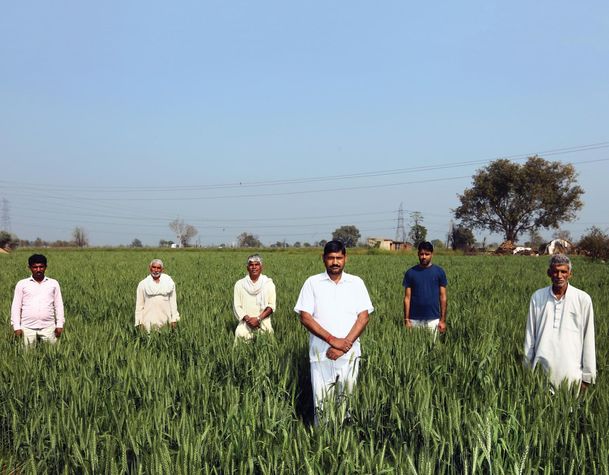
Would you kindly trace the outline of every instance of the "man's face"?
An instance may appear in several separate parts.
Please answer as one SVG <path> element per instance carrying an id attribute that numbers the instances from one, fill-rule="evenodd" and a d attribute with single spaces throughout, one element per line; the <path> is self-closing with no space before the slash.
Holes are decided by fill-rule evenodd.
<path id="1" fill-rule="evenodd" d="M 327 272 L 330 276 L 339 276 L 342 274 L 346 261 L 346 255 L 339 252 L 331 252 L 323 256 L 323 261 L 326 268 Z"/>
<path id="2" fill-rule="evenodd" d="M 31 270 L 32 276 L 36 281 L 41 281 L 44 279 L 45 273 L 47 267 L 45 264 L 39 263 L 35 263 L 28 267 Z"/>
<path id="3" fill-rule="evenodd" d="M 159 264 L 155 263 L 150 265 L 149 270 L 150 270 L 150 274 L 155 280 L 159 279 L 163 271 L 163 267 Z"/>
<path id="4" fill-rule="evenodd" d="M 562 289 L 566 287 L 570 278 L 572 274 L 567 264 L 560 264 L 558 265 L 554 265 L 549 268 L 547 272 L 548 275 L 552 281 L 552 285 L 554 289 Z"/>
<path id="5" fill-rule="evenodd" d="M 420 249 L 422 250 L 419 250 L 417 255 L 418 255 L 419 262 L 422 267 L 429 267 L 431 264 L 433 253 L 428 250 Z"/>
<path id="6" fill-rule="evenodd" d="M 249 276 L 252 281 L 256 281 L 258 279 L 262 272 L 262 263 L 258 261 L 249 261 L 247 265 L 247 269 Z"/>

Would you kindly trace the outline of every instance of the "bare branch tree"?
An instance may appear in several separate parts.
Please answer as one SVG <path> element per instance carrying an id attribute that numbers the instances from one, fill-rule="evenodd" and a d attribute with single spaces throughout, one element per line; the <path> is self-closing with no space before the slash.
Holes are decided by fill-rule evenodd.
<path id="1" fill-rule="evenodd" d="M 170 222 L 169 225 L 170 229 L 176 234 L 177 241 L 181 247 L 188 247 L 191 239 L 198 234 L 198 230 L 193 226 L 184 222 L 185 221 L 177 217 L 176 219 Z"/>

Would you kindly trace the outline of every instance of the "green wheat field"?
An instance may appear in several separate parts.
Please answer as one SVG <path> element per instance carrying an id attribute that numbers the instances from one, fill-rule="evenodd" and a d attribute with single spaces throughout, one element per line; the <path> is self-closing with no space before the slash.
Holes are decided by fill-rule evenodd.
<path id="1" fill-rule="evenodd" d="M 609 281 L 608 265 L 575 258 L 573 284 L 591 294 L 595 306 L 598 380 L 585 397 L 577 399 L 565 387 L 552 396 L 543 375 L 524 370 L 521 364 L 525 319 L 531 292 L 548 284 L 546 257 L 436 255 L 434 261 L 445 268 L 449 281 L 448 334 L 436 339 L 426 331 L 409 332 L 402 327 L 403 271 L 417 262 L 415 254 L 350 253 L 346 271 L 363 277 L 375 308 L 362 339 L 363 358 L 358 385 L 350 400 L 350 419 L 331 412 L 325 425 L 313 426 L 307 355 L 308 335 L 292 310 L 305 277 L 323 271 L 319 250 L 263 251 L 265 273 L 275 280 L 279 306 L 273 317 L 275 337 L 261 337 L 251 344 L 233 345 L 232 286 L 245 274 L 246 250 L 124 250 L 43 250 L 49 259 L 47 275 L 60 281 L 66 310 L 66 330 L 58 346 L 43 345 L 28 352 L 11 336 L 10 305 L 16 281 L 29 275 L 26 263 L 31 249 L 0 256 L 0 304 L 5 326 L 0 338 L 0 473 L 284 474 L 435 474 L 510 473 L 609 474 L 609 387 L 607 381 Z M 176 280 L 181 321 L 176 331 L 166 329 L 147 335 L 133 329 L 135 292 L 138 281 L 145 277 L 150 259 L 163 258 L 167 273 Z"/>

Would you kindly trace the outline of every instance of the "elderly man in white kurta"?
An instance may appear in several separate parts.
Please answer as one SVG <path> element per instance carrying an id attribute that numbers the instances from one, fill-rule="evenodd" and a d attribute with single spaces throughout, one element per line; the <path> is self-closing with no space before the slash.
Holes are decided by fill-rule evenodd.
<path id="1" fill-rule="evenodd" d="M 250 340 L 259 332 L 273 333 L 271 322 L 271 314 L 276 310 L 276 290 L 272 279 L 263 274 L 263 260 L 257 253 L 248 257 L 247 262 L 247 269 L 248 275 L 236 282 L 234 286 L 234 293 L 233 310 L 238 323 L 235 333 L 235 343 L 241 339 Z"/>
<path id="2" fill-rule="evenodd" d="M 163 262 L 159 259 L 154 259 L 149 266 L 150 275 L 144 279 L 138 284 L 136 297 L 135 320 L 136 327 L 144 328 L 149 332 L 154 328 L 159 328 L 166 325 L 170 325 L 173 329 L 180 318 L 177 307 L 176 290 L 175 284 L 171 277 L 163 273 L 164 269 Z"/>
<path id="3" fill-rule="evenodd" d="M 347 258 L 345 245 L 339 241 L 329 241 L 324 248 L 323 261 L 327 272 L 309 277 L 304 283 L 294 309 L 300 316 L 300 321 L 310 333 L 309 346 L 309 358 L 314 404 L 316 412 L 315 419 L 318 423 L 318 411 L 323 409 L 323 400 L 333 395 L 336 387 L 340 394 L 351 392 L 357 380 L 361 351 L 359 337 L 366 327 L 373 308 L 365 285 L 361 278 L 343 272 Z"/>
<path id="4" fill-rule="evenodd" d="M 533 369 L 538 363 L 548 374 L 551 382 L 555 387 L 565 381 L 571 384 L 578 384 L 584 390 L 595 381 L 596 375 L 594 316 L 592 301 L 587 293 L 572 286 L 568 281 L 572 275 L 571 260 L 566 256 L 559 253 L 551 257 L 548 273 L 553 285 L 537 290 L 533 295 L 530 301 L 524 346 L 525 364 Z"/>

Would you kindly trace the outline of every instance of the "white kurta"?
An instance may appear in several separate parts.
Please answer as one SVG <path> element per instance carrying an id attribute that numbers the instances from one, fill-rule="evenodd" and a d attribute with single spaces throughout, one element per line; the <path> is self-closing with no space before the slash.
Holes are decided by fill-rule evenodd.
<path id="1" fill-rule="evenodd" d="M 180 317 L 178 312 L 175 285 L 171 277 L 162 273 L 158 283 L 150 276 L 147 277 L 138 284 L 136 297 L 135 320 L 135 326 L 142 325 L 149 331 L 153 328 L 160 327 L 175 322 L 179 321 Z"/>
<path id="2" fill-rule="evenodd" d="M 367 310 L 371 314 L 374 309 L 362 278 L 343 272 L 340 280 L 337 284 L 325 273 L 308 277 L 301 290 L 294 310 L 298 313 L 302 311 L 309 313 L 322 327 L 336 337 L 345 338 L 357 320 L 358 314 Z M 350 393 L 357 381 L 361 351 L 359 338 L 354 342 L 351 349 L 335 361 L 327 358 L 326 354 L 330 345 L 310 332 L 309 349 L 310 370 L 314 405 L 316 409 L 315 419 L 318 423 L 318 410 L 323 408 L 324 399 L 333 397 L 336 387 L 339 394 Z"/>
<path id="3" fill-rule="evenodd" d="M 569 284 L 565 295 L 558 301 L 553 294 L 551 286 L 537 290 L 531 297 L 526 327 L 524 347 L 525 363 L 533 368 L 539 363 L 548 374 L 552 384 L 558 385 L 564 380 L 573 383 L 585 382 L 591 383 L 595 382 L 596 370 L 594 324 L 594 313 L 591 299 L 588 294 Z"/>
<path id="4" fill-rule="evenodd" d="M 250 281 L 248 275 L 234 284 L 234 297 L 233 308 L 235 317 L 239 321 L 235 333 L 235 338 L 251 339 L 257 331 L 274 333 L 271 322 L 271 317 L 264 318 L 260 323 L 259 329 L 251 329 L 243 319 L 246 315 L 252 317 L 258 317 L 269 306 L 274 312 L 276 309 L 276 289 L 273 280 L 261 274 L 258 279 L 259 285 L 257 286 Z"/>

